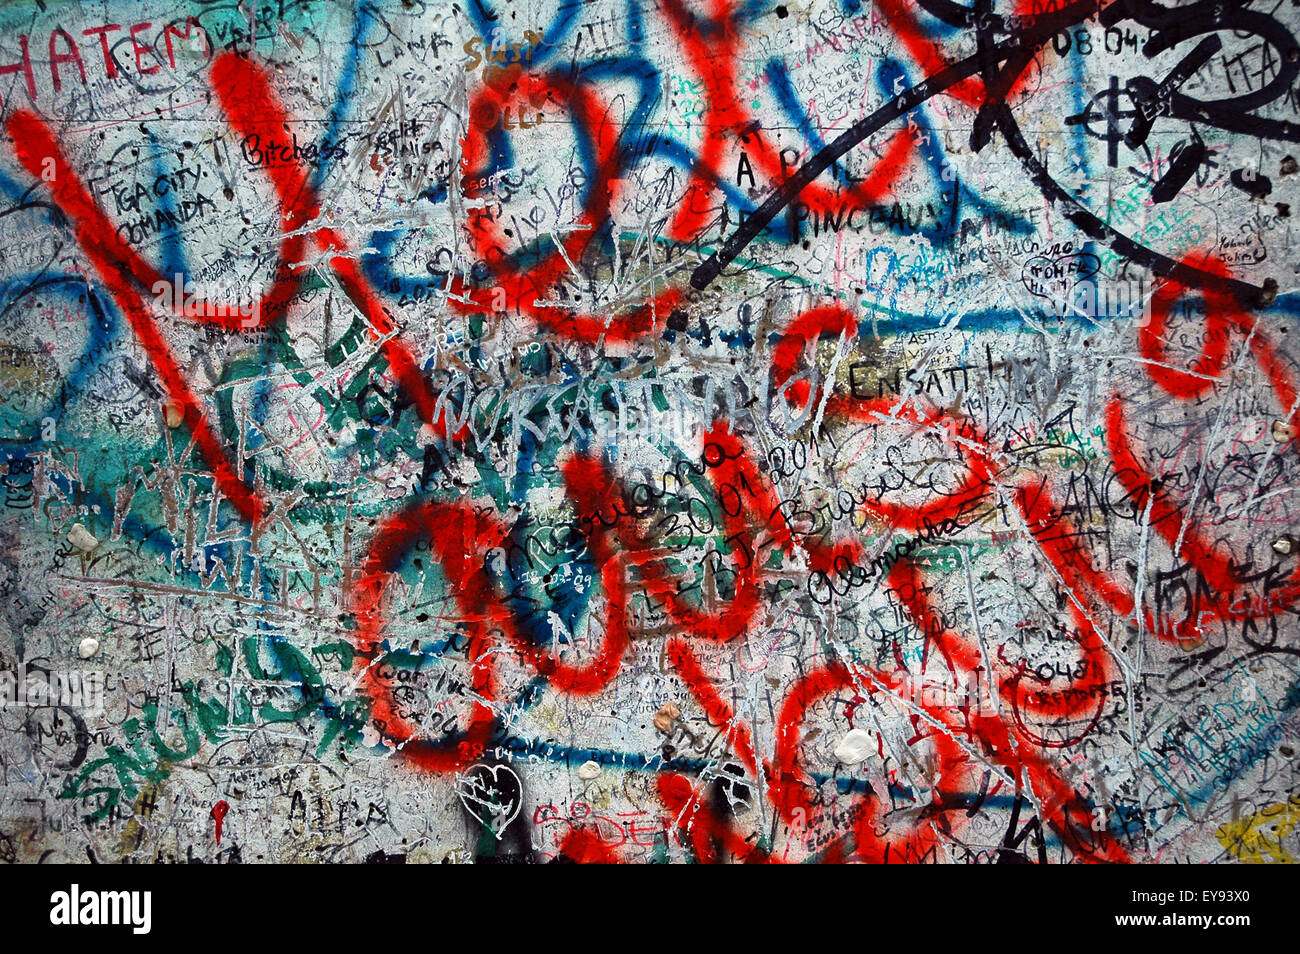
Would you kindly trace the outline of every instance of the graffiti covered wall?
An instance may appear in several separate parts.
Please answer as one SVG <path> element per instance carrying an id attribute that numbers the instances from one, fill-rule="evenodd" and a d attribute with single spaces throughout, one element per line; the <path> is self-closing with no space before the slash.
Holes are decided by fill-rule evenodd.
<path id="1" fill-rule="evenodd" d="M 0 860 L 25 861 L 1183 862 L 1296 860 L 1300 705 L 1300 327 L 1291 210 L 1300 211 L 1300 17 L 1292 4 L 921 0 L 592 0 L 216 3 L 44 2 L 0 10 L 0 433 L 5 498 L 0 520 Z"/>

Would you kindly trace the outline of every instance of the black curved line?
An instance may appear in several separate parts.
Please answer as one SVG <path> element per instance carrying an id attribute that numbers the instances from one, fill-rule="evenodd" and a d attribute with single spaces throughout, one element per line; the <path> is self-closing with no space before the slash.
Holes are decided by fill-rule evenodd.
<path id="1" fill-rule="evenodd" d="M 926 78 L 854 124 L 796 171 L 711 255 L 693 271 L 689 284 L 698 291 L 706 288 L 794 197 L 844 154 L 878 130 L 967 77 L 989 69 L 990 64 L 1012 58 L 1028 46 L 1038 46 L 1062 29 L 1087 19 L 1099 6 L 1092 0 L 1082 0 L 1041 19 L 1018 36 L 992 45 Z M 1065 217 L 1089 237 L 1160 276 L 1169 278 L 1187 287 L 1219 286 L 1231 292 L 1244 308 L 1264 307 L 1271 301 L 1272 292 L 1239 279 L 1227 278 L 1170 258 L 1144 246 L 1103 222 L 1074 198 L 1050 176 L 1030 148 L 1006 103 L 989 101 L 979 111 L 1002 131 L 1013 153 L 1049 203 L 1060 206 Z M 1134 0 L 1121 0 L 1107 10 L 1122 8 Z"/>
<path id="2" fill-rule="evenodd" d="M 1030 44 L 1039 45 L 1062 29 L 1083 21 L 1098 9 L 1097 0 L 1079 0 L 1054 14 L 1041 17 L 1035 25 L 1017 37 L 1005 40 L 943 69 L 905 91 L 853 125 L 805 163 L 752 213 L 732 236 L 691 274 L 690 285 L 698 290 L 705 289 L 795 196 L 852 148 L 891 122 L 895 121 L 936 95 L 984 68 L 990 55 L 1003 60 Z"/>
<path id="3" fill-rule="evenodd" d="M 1006 139 L 1011 150 L 1045 198 L 1054 205 L 1060 205 L 1066 218 L 1093 240 L 1106 243 L 1112 250 L 1159 275 L 1173 280 L 1187 287 L 1200 287 L 1209 284 L 1227 288 L 1243 306 L 1254 308 L 1265 304 L 1265 289 L 1237 279 L 1227 278 L 1172 259 L 1142 245 L 1105 223 L 1083 206 L 1053 179 L 1039 161 L 1026 141 L 1008 106 L 1004 103 L 995 108 L 995 121 Z"/>

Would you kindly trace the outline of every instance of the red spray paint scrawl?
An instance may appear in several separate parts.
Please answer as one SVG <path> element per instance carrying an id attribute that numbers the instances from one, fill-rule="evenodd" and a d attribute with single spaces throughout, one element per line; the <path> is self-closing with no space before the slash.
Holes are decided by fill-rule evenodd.
<path id="1" fill-rule="evenodd" d="M 1286 94 L 1300 82 L 1294 10 L 1134 3 L 731 2 L 362 5 L 320 0 L 258 13 L 184 5 L 144 16 L 112 0 L 81 24 L 77 5 L 0 14 L 0 433 L 2 595 L 22 624 L 0 638 L 24 748 L 0 739 L 40 798 L 1 798 L 0 831 L 23 830 L 16 859 L 585 863 L 1152 863 L 1292 861 L 1300 586 L 1299 319 L 1288 226 L 1300 184 Z M 222 843 L 231 802 L 195 800 L 216 787 L 252 821 Z M 209 841 L 183 819 L 212 819 Z"/>

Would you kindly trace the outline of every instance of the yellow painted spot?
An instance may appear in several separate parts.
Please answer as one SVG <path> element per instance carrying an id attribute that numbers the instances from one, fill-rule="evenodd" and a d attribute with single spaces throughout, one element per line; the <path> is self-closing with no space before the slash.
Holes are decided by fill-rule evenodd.
<path id="1" fill-rule="evenodd" d="M 1222 826 L 1216 831 L 1216 836 L 1221 845 L 1240 861 L 1247 863 L 1296 863 L 1296 859 L 1283 848 L 1282 842 L 1300 823 L 1300 795 L 1294 795 L 1288 801 L 1268 806 L 1256 814 Z"/>

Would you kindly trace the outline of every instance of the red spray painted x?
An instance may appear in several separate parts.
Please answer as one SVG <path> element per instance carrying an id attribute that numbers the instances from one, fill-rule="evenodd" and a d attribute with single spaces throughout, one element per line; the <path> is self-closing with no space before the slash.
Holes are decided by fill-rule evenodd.
<path id="1" fill-rule="evenodd" d="M 167 279 L 121 239 L 116 228 L 73 169 L 50 127 L 32 111 L 18 110 L 6 123 L 19 162 L 38 179 L 52 158 L 55 174 L 50 186 L 57 204 L 73 226 L 75 237 L 128 321 L 159 375 L 168 399 L 178 406 L 206 464 L 212 469 L 218 490 L 228 498 L 244 520 L 256 523 L 267 513 L 264 501 L 244 483 L 183 375 L 143 295 Z M 321 251 L 350 301 L 360 310 L 400 386 L 423 422 L 436 429 L 440 415 L 433 393 L 408 348 L 394 335 L 395 325 L 337 231 L 327 227 L 309 228 L 320 214 L 320 204 L 300 161 L 273 165 L 266 170 L 280 200 L 282 239 L 275 277 L 252 321 L 226 305 L 173 298 L 172 312 L 229 330 L 261 328 L 282 320 L 305 272 L 299 261 L 309 240 Z M 260 66 L 233 53 L 225 53 L 212 64 L 212 84 L 232 129 L 244 138 L 256 135 L 266 141 L 289 129 L 289 119 Z"/>

